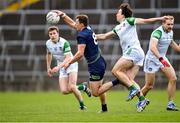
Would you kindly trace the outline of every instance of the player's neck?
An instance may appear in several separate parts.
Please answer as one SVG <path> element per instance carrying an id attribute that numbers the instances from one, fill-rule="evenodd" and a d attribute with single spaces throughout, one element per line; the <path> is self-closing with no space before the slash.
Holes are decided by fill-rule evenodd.
<path id="1" fill-rule="evenodd" d="M 87 27 L 83 26 L 80 31 L 81 31 Z"/>
<path id="2" fill-rule="evenodd" d="M 56 44 L 58 41 L 59 43 L 59 38 L 56 40 L 52 40 L 52 42 Z"/>
<path id="3" fill-rule="evenodd" d="M 165 33 L 169 33 L 169 31 L 164 28 L 166 27 L 162 26 L 163 29 Z"/>

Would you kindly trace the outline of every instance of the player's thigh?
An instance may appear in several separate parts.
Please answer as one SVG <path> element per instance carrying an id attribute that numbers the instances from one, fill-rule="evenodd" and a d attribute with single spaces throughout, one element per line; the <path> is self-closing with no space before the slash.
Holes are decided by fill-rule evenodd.
<path id="1" fill-rule="evenodd" d="M 127 71 L 127 76 L 128 74 L 129 79 L 134 80 L 134 79 L 138 73 L 139 71 L 139 66 L 137 65 L 135 65 Z"/>
<path id="2" fill-rule="evenodd" d="M 59 77 L 59 86 L 61 91 L 68 91 L 68 77 Z"/>
<path id="3" fill-rule="evenodd" d="M 89 84 L 90 88 L 92 92 L 92 94 L 93 94 L 97 95 L 98 93 L 98 91 L 102 84 L 103 80 L 98 80 L 100 81 L 90 81 Z"/>
<path id="4" fill-rule="evenodd" d="M 170 67 L 165 67 L 161 68 L 161 70 L 168 79 L 168 80 L 172 79 L 170 80 L 176 80 L 177 79 L 175 71 L 173 67 L 172 66 L 171 64 Z"/>
<path id="5" fill-rule="evenodd" d="M 116 63 L 113 68 L 112 71 L 118 71 L 118 70 L 122 71 L 126 71 L 132 67 L 133 66 L 133 62 L 132 61 L 121 57 Z"/>
<path id="6" fill-rule="evenodd" d="M 69 82 L 67 83 L 71 84 L 76 85 L 77 81 L 77 72 L 74 71 L 74 72 L 69 73 Z"/>
<path id="7" fill-rule="evenodd" d="M 153 86 L 155 81 L 155 73 L 145 73 L 145 85 L 148 86 Z"/>

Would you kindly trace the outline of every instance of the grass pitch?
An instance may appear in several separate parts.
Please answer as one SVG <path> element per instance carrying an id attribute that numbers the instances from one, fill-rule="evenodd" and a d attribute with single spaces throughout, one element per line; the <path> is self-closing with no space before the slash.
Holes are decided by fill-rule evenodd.
<path id="1" fill-rule="evenodd" d="M 180 122 L 180 111 L 176 112 L 166 111 L 167 99 L 167 93 L 164 89 L 164 91 L 152 91 L 148 94 L 147 98 L 151 101 L 150 103 L 143 112 L 139 113 L 136 112 L 136 108 L 135 106 L 138 98 L 134 98 L 131 102 L 126 102 L 125 99 L 127 98 L 128 92 L 126 91 L 109 91 L 107 94 L 108 108 L 110 112 L 101 114 L 97 113 L 100 109 L 99 98 L 92 97 L 88 98 L 84 93 L 83 95 L 85 103 L 88 108 L 86 111 L 79 111 L 79 105 L 75 98 L 72 94 L 64 96 L 58 92 L 12 92 L 0 93 L 0 122 L 12 122 L 10 121 L 17 122 Z M 177 91 L 176 95 L 176 99 L 175 101 L 177 106 L 180 107 L 180 91 Z"/>

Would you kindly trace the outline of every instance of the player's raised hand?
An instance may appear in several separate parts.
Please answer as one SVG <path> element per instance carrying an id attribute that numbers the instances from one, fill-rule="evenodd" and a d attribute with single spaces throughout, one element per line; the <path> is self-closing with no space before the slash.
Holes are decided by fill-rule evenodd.
<path id="1" fill-rule="evenodd" d="M 159 60 L 164 66 L 165 67 L 170 67 L 170 64 L 164 59 L 162 58 L 164 57 L 160 57 Z"/>
<path id="2" fill-rule="evenodd" d="M 162 19 L 163 20 L 169 19 L 174 17 L 172 16 L 167 15 L 169 16 L 163 16 Z"/>
<path id="3" fill-rule="evenodd" d="M 65 13 L 59 10 L 53 10 L 51 11 L 57 13 L 58 16 L 63 16 Z"/>

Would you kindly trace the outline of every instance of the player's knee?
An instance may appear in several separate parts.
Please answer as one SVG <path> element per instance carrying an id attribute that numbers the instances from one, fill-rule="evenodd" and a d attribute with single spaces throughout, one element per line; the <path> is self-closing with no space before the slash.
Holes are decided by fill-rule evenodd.
<path id="1" fill-rule="evenodd" d="M 175 76 L 174 76 L 170 78 L 170 82 L 176 82 L 177 81 L 177 77 Z"/>
<path id="2" fill-rule="evenodd" d="M 150 90 L 153 89 L 153 84 L 149 84 L 145 85 L 146 89 Z"/>
<path id="3" fill-rule="evenodd" d="M 69 91 L 71 91 L 71 92 L 76 90 L 78 88 L 74 85 L 70 85 L 69 87 Z"/>
<path id="4" fill-rule="evenodd" d="M 93 93 L 91 94 L 95 97 L 98 97 L 100 95 L 97 93 Z"/>

